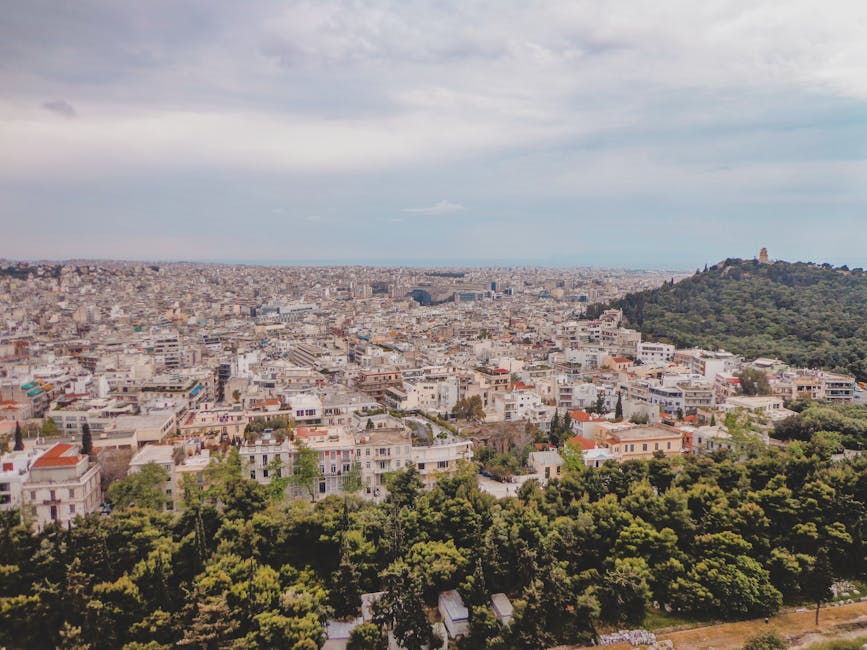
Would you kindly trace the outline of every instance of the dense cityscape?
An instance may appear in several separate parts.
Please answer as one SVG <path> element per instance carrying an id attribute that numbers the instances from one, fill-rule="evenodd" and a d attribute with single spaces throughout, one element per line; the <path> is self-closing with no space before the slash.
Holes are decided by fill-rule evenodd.
<path id="1" fill-rule="evenodd" d="M 584 642 L 677 647 L 639 626 L 654 618 L 677 624 L 679 616 L 732 619 L 776 613 L 784 603 L 823 602 L 857 594 L 861 563 L 847 564 L 843 549 L 863 542 L 851 512 L 831 513 L 835 479 L 818 492 L 824 467 L 863 473 L 859 447 L 867 430 L 862 385 L 852 376 L 822 368 L 798 368 L 771 357 L 747 358 L 722 349 L 677 348 L 627 327 L 616 300 L 674 285 L 692 274 L 608 269 L 287 267 L 75 261 L 60 263 L 3 262 L 0 266 L 0 433 L 3 446 L 0 503 L 4 516 L 3 642 L 12 647 L 291 647 L 302 648 L 541 647 Z M 804 504 L 787 506 L 807 517 L 792 530 L 779 529 L 781 488 L 767 473 L 770 462 L 785 476 L 791 463 L 814 465 Z M 15 618 L 71 597 L 74 588 L 81 607 L 49 625 L 11 625 Z M 232 590 L 278 589 L 246 614 Z M 212 571 L 240 571 L 218 596 L 204 593 Z M 714 583 L 707 562 L 735 562 L 734 584 Z M 603 535 L 605 508 L 621 509 L 621 521 Z M 528 538 L 526 517 L 537 510 L 547 523 Z M 58 583 L 40 576 L 46 562 L 59 563 Z M 649 498 L 683 514 L 647 511 Z M 775 264 L 763 249 L 753 264 Z M 837 519 L 817 529 L 817 516 Z M 816 588 L 819 567 L 828 579 Z"/>

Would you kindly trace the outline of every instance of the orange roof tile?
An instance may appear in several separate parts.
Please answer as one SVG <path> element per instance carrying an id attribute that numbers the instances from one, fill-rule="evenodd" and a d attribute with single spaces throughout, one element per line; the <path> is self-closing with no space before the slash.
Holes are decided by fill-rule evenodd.
<path id="1" fill-rule="evenodd" d="M 39 468 L 74 466 L 79 462 L 81 456 L 77 453 L 68 454 L 73 448 L 73 446 L 65 443 L 57 443 L 36 460 L 32 467 Z"/>
<path id="2" fill-rule="evenodd" d="M 579 446 L 584 450 L 594 449 L 596 445 L 594 441 L 588 439 L 579 435 L 571 438 L 569 442 Z"/>

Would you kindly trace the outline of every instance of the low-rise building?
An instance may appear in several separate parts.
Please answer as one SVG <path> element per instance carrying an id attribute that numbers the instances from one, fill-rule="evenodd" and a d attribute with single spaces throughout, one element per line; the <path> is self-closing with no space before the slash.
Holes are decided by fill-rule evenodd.
<path id="1" fill-rule="evenodd" d="M 667 456 L 676 456 L 681 454 L 683 449 L 683 433 L 678 429 L 660 424 L 655 425 L 629 426 L 606 431 L 604 443 L 611 451 L 616 460 L 620 462 L 633 459 L 651 459 L 656 452 L 661 452 Z"/>
<path id="2" fill-rule="evenodd" d="M 52 523 L 57 523 L 65 526 L 79 516 L 84 516 L 96 511 L 101 500 L 100 485 L 100 467 L 86 455 L 80 454 L 78 445 L 58 443 L 49 449 L 32 463 L 30 476 L 23 486 L 23 499 L 26 513 L 32 520 L 35 527 L 39 530 Z"/>
<path id="3" fill-rule="evenodd" d="M 23 485 L 29 479 L 31 464 L 40 457 L 44 449 L 31 448 L 26 450 L 14 451 L 0 455 L 0 511 L 16 509 L 22 507 L 22 497 Z"/>
<path id="4" fill-rule="evenodd" d="M 440 593 L 438 600 L 438 608 L 448 633 L 451 638 L 455 638 L 466 636 L 469 632 L 469 613 L 458 591 L 454 590 L 448 590 Z"/>

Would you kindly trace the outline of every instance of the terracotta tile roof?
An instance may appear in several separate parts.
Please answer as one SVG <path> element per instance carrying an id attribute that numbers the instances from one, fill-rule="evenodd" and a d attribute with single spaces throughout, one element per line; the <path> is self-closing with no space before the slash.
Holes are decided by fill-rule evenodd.
<path id="1" fill-rule="evenodd" d="M 582 422 L 587 422 L 591 420 L 590 415 L 586 411 L 582 410 L 576 410 L 569 413 L 570 417 L 573 421 Z"/>
<path id="2" fill-rule="evenodd" d="M 596 446 L 595 442 L 584 437 L 579 435 L 574 437 L 570 439 L 570 442 L 584 450 L 588 450 L 592 449 Z"/>
<path id="3" fill-rule="evenodd" d="M 74 449 L 72 445 L 61 443 L 57 443 L 34 462 L 33 468 L 41 468 L 75 466 L 79 461 L 81 456 L 77 453 L 69 453 Z"/>

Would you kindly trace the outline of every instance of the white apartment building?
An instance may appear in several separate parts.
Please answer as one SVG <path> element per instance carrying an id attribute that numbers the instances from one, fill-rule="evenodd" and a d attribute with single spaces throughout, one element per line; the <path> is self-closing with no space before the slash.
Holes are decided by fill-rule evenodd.
<path id="1" fill-rule="evenodd" d="M 356 439 L 356 458 L 361 466 L 363 487 L 366 494 L 375 497 L 384 496 L 385 475 L 390 472 L 406 469 L 414 464 L 413 449 L 409 432 L 401 428 L 364 430 Z"/>
<path id="2" fill-rule="evenodd" d="M 390 387 L 385 389 L 384 403 L 389 407 L 404 410 L 421 410 L 428 413 L 435 413 L 439 415 L 446 415 L 451 413 L 458 401 L 459 387 L 457 376 L 448 376 L 440 379 L 427 379 L 405 380 L 403 387 Z"/>
<path id="3" fill-rule="evenodd" d="M 14 451 L 0 455 L 0 512 L 22 507 L 22 492 L 24 483 L 29 479 L 31 464 L 43 454 L 44 450 L 33 448 L 28 450 Z"/>
<path id="4" fill-rule="evenodd" d="M 557 404 L 558 408 L 570 410 L 583 409 L 595 405 L 597 400 L 598 391 L 598 387 L 594 384 L 586 382 L 580 379 L 571 379 L 565 375 L 561 375 L 557 381 Z"/>
<path id="5" fill-rule="evenodd" d="M 453 475 L 459 467 L 461 461 L 471 460 L 473 456 L 472 442 L 464 439 L 450 437 L 443 440 L 435 439 L 435 444 L 428 446 L 416 446 L 412 447 L 413 460 L 420 474 L 425 489 L 432 489 L 440 477 Z"/>
<path id="6" fill-rule="evenodd" d="M 490 407 L 486 412 L 486 422 L 511 422 L 521 420 L 525 420 L 536 423 L 545 422 L 548 418 L 548 408 L 542 401 L 538 394 L 529 390 L 513 390 L 513 391 L 493 393 Z"/>
<path id="7" fill-rule="evenodd" d="M 638 344 L 636 358 L 646 365 L 662 365 L 670 363 L 674 360 L 675 346 L 669 344 L 649 342 L 643 342 Z"/>
<path id="8" fill-rule="evenodd" d="M 416 466 L 427 489 L 431 488 L 439 477 L 452 475 L 459 468 L 459 461 L 472 459 L 472 442 L 457 438 L 435 439 L 435 444 L 428 446 L 413 446 L 408 430 L 394 427 L 359 431 L 354 437 L 342 427 L 296 430 L 297 437 L 318 454 L 320 476 L 312 487 L 316 501 L 330 494 L 343 494 L 343 479 L 356 462 L 360 465 L 363 495 L 373 499 L 385 497 L 385 477 L 388 473 Z M 239 449 L 248 477 L 264 485 L 269 484 L 274 470 L 271 464 L 278 456 L 282 465 L 281 475 L 292 472 L 297 446 L 291 441 L 278 442 L 266 437 L 251 444 L 245 444 Z M 292 498 L 311 498 L 305 488 L 293 486 L 287 491 Z"/>
<path id="9" fill-rule="evenodd" d="M 673 362 L 688 369 L 693 373 L 701 375 L 706 379 L 711 380 L 719 373 L 732 373 L 739 367 L 739 358 L 733 354 L 725 351 L 708 351 L 700 349 L 687 349 L 685 350 L 677 350 L 674 355 Z"/>
<path id="10" fill-rule="evenodd" d="M 96 511 L 100 502 L 100 468 L 98 464 L 90 462 L 89 456 L 79 454 L 79 446 L 62 443 L 57 443 L 32 463 L 29 479 L 23 484 L 23 500 L 26 514 L 31 517 L 37 531 L 54 522 L 64 526 L 71 522 L 78 516 L 84 516 Z"/>

